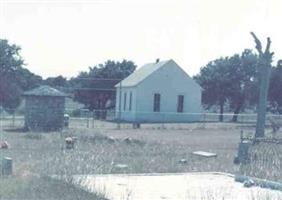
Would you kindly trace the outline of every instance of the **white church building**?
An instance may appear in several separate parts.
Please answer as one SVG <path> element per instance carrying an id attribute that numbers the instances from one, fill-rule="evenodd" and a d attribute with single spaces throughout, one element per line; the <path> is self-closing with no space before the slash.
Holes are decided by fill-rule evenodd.
<path id="1" fill-rule="evenodd" d="M 116 119 L 123 121 L 141 123 L 166 122 L 187 122 L 200 120 L 200 115 L 195 113 L 201 113 L 202 109 L 201 104 L 201 88 L 177 63 L 172 60 L 164 61 L 146 64 L 116 85 Z"/>

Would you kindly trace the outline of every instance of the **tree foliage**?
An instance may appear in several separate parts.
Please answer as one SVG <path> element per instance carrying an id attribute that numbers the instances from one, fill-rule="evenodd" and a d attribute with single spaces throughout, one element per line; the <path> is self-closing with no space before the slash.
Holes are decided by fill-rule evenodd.
<path id="1" fill-rule="evenodd" d="M 41 81 L 41 77 L 35 75 L 27 70 L 28 69 L 23 68 L 24 62 L 22 58 L 19 53 L 21 48 L 14 44 L 9 44 L 7 40 L 0 39 L 0 102 L 1 106 L 8 110 L 16 108 L 19 104 L 21 100 L 21 95 L 23 91 L 29 89 L 33 87 Z"/>
<path id="2" fill-rule="evenodd" d="M 70 87 L 69 82 L 66 77 L 64 77 L 61 75 L 54 77 L 48 77 L 47 79 L 43 80 L 43 83 L 41 84 L 48 85 L 61 91 L 67 94 L 71 94 L 72 92 L 71 88 Z"/>
<path id="3" fill-rule="evenodd" d="M 73 92 L 76 100 L 86 105 L 90 110 L 97 109 L 103 109 L 107 107 L 106 103 L 110 100 L 114 105 L 115 95 L 115 84 L 129 75 L 136 69 L 136 65 L 131 61 L 124 60 L 121 62 L 117 62 L 109 60 L 104 63 L 89 68 L 88 72 L 82 72 L 77 76 L 68 81 L 65 77 L 61 76 L 54 77 L 50 77 L 43 81 L 41 77 L 32 73 L 27 69 L 23 67 L 25 65 L 20 53 L 21 48 L 18 46 L 13 44 L 9 44 L 7 40 L 0 40 L 0 105 L 9 110 L 17 107 L 21 100 L 21 96 L 24 91 L 31 89 L 42 84 L 44 84 L 69 92 Z M 71 91 L 67 88 L 75 88 Z"/>
<path id="4" fill-rule="evenodd" d="M 96 109 L 104 109 L 109 107 L 114 106 L 115 96 L 115 86 L 118 82 L 126 77 L 132 73 L 136 69 L 136 65 L 131 61 L 124 60 L 121 62 L 116 62 L 111 60 L 107 60 L 104 64 L 100 64 L 89 68 L 89 72 L 81 72 L 77 77 L 70 79 L 70 86 L 74 88 L 74 96 L 76 100 L 86 105 L 86 109 L 87 108 L 91 110 Z M 111 102 L 111 105 L 107 104 L 107 102 Z"/>
<path id="5" fill-rule="evenodd" d="M 222 115 L 223 111 L 223 107 L 225 103 L 230 92 L 230 87 L 227 85 L 230 83 L 227 76 L 228 72 L 226 67 L 228 60 L 227 56 L 226 58 L 221 58 L 210 62 L 205 66 L 201 69 L 200 74 L 195 77 L 196 81 L 200 84 L 203 89 L 202 98 L 203 103 L 209 106 L 214 105 L 219 105 L 220 107 L 220 112 Z M 222 121 L 222 116 L 221 114 L 220 121 Z"/>
<path id="6" fill-rule="evenodd" d="M 257 62 L 258 58 L 257 55 L 253 54 L 251 50 L 244 50 L 241 55 L 235 55 L 230 58 L 230 64 L 229 68 L 230 72 L 229 71 L 230 76 L 231 88 L 232 90 L 228 97 L 230 102 L 230 108 L 234 110 L 234 115 L 232 120 L 236 122 L 237 120 L 237 116 L 242 109 L 248 104 L 253 104 L 257 102 L 258 90 L 257 83 L 258 85 L 257 72 Z"/>
<path id="7" fill-rule="evenodd" d="M 277 66 L 274 68 L 272 68 L 270 82 L 268 97 L 271 106 L 271 110 L 272 112 L 282 114 L 282 94 L 281 90 L 282 84 L 282 60 L 280 60 L 277 62 Z"/>
<path id="8" fill-rule="evenodd" d="M 60 87 L 66 87 L 68 86 L 68 82 L 66 78 L 61 75 L 54 77 L 48 77 L 45 81 L 44 79 L 44 84 L 48 85 L 55 88 Z"/>
<path id="9" fill-rule="evenodd" d="M 257 77 L 256 79 L 257 71 L 257 56 L 247 49 L 242 52 L 242 55 L 236 54 L 231 57 L 220 58 L 210 62 L 205 66 L 200 69 L 200 74 L 194 77 L 196 81 L 200 84 L 203 89 L 203 104 L 210 106 L 215 105 L 219 105 L 220 109 L 220 122 L 223 118 L 224 105 L 228 102 L 230 103 L 230 107 L 234 110 L 234 114 L 233 121 L 237 121 L 237 115 L 244 107 L 246 103 L 250 103 L 254 102 L 255 97 L 257 93 Z"/>

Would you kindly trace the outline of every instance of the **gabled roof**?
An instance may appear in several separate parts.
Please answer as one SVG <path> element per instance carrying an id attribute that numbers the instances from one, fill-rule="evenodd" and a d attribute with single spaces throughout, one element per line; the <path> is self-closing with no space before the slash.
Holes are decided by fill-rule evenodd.
<path id="1" fill-rule="evenodd" d="M 171 60 L 167 60 L 165 61 L 161 61 L 157 63 L 149 63 L 144 65 L 137 70 L 133 73 L 123 80 L 121 82 L 122 87 L 130 87 L 138 85 L 138 84 L 154 72 L 163 66 Z M 121 84 L 119 83 L 114 86 L 117 87 Z"/>
<path id="2" fill-rule="evenodd" d="M 67 95 L 63 93 L 56 89 L 46 85 L 42 85 L 42 86 L 36 88 L 26 92 L 25 91 L 23 95 L 26 96 L 54 96 L 61 97 L 59 96 L 63 97 L 67 96 Z"/>

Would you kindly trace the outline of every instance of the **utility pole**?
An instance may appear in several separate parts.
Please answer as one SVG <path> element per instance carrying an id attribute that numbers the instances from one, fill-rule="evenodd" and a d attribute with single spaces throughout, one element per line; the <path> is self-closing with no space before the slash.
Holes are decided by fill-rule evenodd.
<path id="1" fill-rule="evenodd" d="M 260 41 L 257 37 L 253 32 L 251 32 L 256 44 L 256 48 L 259 54 L 258 68 L 259 72 L 259 98 L 257 110 L 257 116 L 256 129 L 255 136 L 256 138 L 260 137 L 264 137 L 265 129 L 266 112 L 267 102 L 269 83 L 270 74 L 271 70 L 271 66 L 272 58 L 274 54 L 274 52 L 270 52 L 270 49 L 271 41 L 269 37 L 267 39 L 267 43 L 266 48 L 264 52 L 262 50 L 262 46 Z"/>

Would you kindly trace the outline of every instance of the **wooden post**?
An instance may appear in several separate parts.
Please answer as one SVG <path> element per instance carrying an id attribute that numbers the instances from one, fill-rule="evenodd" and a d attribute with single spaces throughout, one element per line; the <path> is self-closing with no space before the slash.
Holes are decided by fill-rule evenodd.
<path id="1" fill-rule="evenodd" d="M 264 137 L 265 122 L 266 116 L 267 97 L 269 84 L 270 67 L 265 67 L 261 66 L 260 73 L 260 85 L 259 94 L 258 113 L 257 118 L 256 133 L 256 137 Z"/>
<path id="2" fill-rule="evenodd" d="M 87 128 L 89 128 L 89 111 L 87 111 Z"/>
<path id="3" fill-rule="evenodd" d="M 271 69 L 271 64 L 274 53 L 269 50 L 270 49 L 271 41 L 269 37 L 267 39 L 267 43 L 266 48 L 264 52 L 263 53 L 261 43 L 260 41 L 253 32 L 251 32 L 256 44 L 256 48 L 259 53 L 259 60 L 258 64 L 259 72 L 259 85 L 260 83 L 259 90 L 259 97 L 257 113 L 256 131 L 255 136 L 256 138 L 260 137 L 264 137 L 265 127 L 266 112 L 267 100 L 269 84 L 270 73 Z"/>
<path id="4" fill-rule="evenodd" d="M 92 128 L 95 128 L 95 118 L 94 120 L 95 116 L 95 110 L 93 110 L 92 115 Z"/>
<path id="5" fill-rule="evenodd" d="M 205 130 L 206 126 L 206 113 L 204 111 L 203 120 L 203 127 Z"/>
<path id="6" fill-rule="evenodd" d="M 119 109 L 118 113 L 119 111 L 118 116 L 118 123 L 117 128 L 120 129 L 121 127 L 120 122 L 121 124 L 121 107 L 122 103 L 121 105 L 122 95 L 122 91 L 121 93 L 122 87 L 122 83 L 121 82 L 123 81 L 120 81 L 119 88 Z"/>
<path id="7" fill-rule="evenodd" d="M 15 125 L 15 110 L 14 108 L 12 115 L 12 126 L 14 129 Z"/>
<path id="8" fill-rule="evenodd" d="M 64 127 L 68 128 L 69 126 L 69 122 L 70 118 L 68 114 L 64 114 Z"/>

